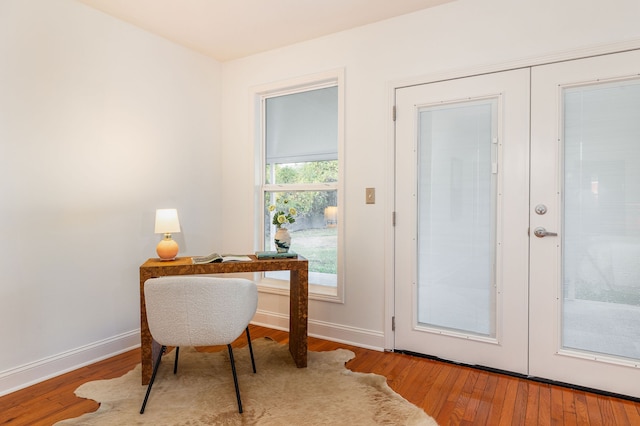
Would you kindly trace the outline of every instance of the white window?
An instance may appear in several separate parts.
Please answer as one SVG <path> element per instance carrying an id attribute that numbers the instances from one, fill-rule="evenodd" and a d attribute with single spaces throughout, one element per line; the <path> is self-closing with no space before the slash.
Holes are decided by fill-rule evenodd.
<path id="1" fill-rule="evenodd" d="M 341 168 L 342 128 L 342 72 L 332 72 L 323 75 L 275 86 L 256 92 L 256 98 L 260 106 L 259 134 L 261 153 L 259 168 L 261 175 L 258 216 L 261 225 L 260 246 L 267 251 L 275 251 L 274 236 L 277 228 L 274 224 L 274 213 L 283 210 L 295 209 L 292 223 L 286 222 L 291 238 L 290 251 L 309 259 L 309 297 L 342 302 L 341 256 L 342 174 Z M 288 271 L 264 273 L 263 287 L 279 290 L 288 288 Z M 268 207 L 273 205 L 278 208 L 273 212 Z"/>

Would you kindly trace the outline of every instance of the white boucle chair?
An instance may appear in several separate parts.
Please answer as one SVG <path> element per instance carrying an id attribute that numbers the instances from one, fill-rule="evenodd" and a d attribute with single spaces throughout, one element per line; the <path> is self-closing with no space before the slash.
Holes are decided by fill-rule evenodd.
<path id="1" fill-rule="evenodd" d="M 245 331 L 247 338 L 251 356 L 253 372 L 256 371 L 248 325 L 256 312 L 258 295 L 256 284 L 252 281 L 240 278 L 223 278 L 203 276 L 173 276 L 149 279 L 145 282 L 144 287 L 147 320 L 152 338 L 162 346 L 154 365 L 153 371 L 140 412 L 143 415 L 162 356 L 168 346 L 176 346 L 175 355 L 174 374 L 176 374 L 180 346 L 204 346 L 227 345 L 233 374 L 239 413 L 243 412 L 233 354 L 231 343 Z"/>

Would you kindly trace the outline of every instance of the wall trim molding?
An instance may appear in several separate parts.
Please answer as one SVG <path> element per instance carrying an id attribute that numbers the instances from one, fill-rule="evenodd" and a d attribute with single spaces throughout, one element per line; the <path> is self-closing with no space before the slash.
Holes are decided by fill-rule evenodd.
<path id="1" fill-rule="evenodd" d="M 5 395 L 77 369 L 134 349 L 140 346 L 140 330 L 137 329 L 124 333 L 48 357 L 0 372 L 0 396 Z"/>
<path id="2" fill-rule="evenodd" d="M 336 342 L 378 351 L 384 351 L 384 333 L 381 331 L 377 331 L 347 326 L 339 324 L 308 319 L 308 335 L 314 337 L 330 341 Z M 281 313 L 262 310 L 258 310 L 251 322 L 252 324 L 284 331 L 289 331 L 289 316 Z"/>

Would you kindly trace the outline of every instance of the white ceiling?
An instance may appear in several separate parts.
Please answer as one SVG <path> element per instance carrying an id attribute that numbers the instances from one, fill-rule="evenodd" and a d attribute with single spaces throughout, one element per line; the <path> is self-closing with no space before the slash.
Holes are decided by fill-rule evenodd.
<path id="1" fill-rule="evenodd" d="M 212 57 L 220 61 L 225 61 L 319 37 L 442 4 L 454 0 L 77 0 L 83 3 L 129 23 Z"/>

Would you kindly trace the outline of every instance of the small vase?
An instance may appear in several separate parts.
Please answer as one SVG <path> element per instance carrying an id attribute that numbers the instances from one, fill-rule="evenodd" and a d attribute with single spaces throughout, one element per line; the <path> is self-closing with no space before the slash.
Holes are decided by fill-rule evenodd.
<path id="1" fill-rule="evenodd" d="M 287 253 L 289 250 L 291 242 L 291 237 L 289 232 L 287 228 L 278 228 L 275 234 L 274 239 L 276 249 L 278 253 Z"/>

